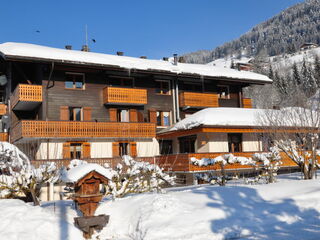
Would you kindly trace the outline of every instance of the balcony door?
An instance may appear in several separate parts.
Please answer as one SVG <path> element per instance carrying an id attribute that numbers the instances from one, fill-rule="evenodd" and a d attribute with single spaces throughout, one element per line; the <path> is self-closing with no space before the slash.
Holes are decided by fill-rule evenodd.
<path id="1" fill-rule="evenodd" d="M 233 153 L 236 152 L 242 152 L 242 134 L 240 133 L 241 134 L 231 133 L 233 134 L 228 134 L 228 142 L 229 152 Z"/>

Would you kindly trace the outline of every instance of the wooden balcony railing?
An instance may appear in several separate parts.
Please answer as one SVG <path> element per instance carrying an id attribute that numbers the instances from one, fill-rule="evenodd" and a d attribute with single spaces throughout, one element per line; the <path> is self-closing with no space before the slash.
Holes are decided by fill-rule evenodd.
<path id="1" fill-rule="evenodd" d="M 8 133 L 4 132 L 1 132 L 0 135 L 0 141 L 8 141 Z"/>
<path id="2" fill-rule="evenodd" d="M 116 104 L 125 104 L 142 105 L 147 104 L 147 90 L 145 89 L 128 88 L 112 87 L 107 87 L 103 89 L 103 99 L 105 104 L 111 104 L 109 103 Z"/>
<path id="3" fill-rule="evenodd" d="M 127 138 L 125 139 L 134 138 L 153 138 L 156 134 L 155 123 L 138 123 L 116 122 L 93 122 L 71 121 L 45 121 L 25 120 L 21 120 L 12 130 L 12 140 L 16 141 L 22 138 Z"/>
<path id="4" fill-rule="evenodd" d="M 242 104 L 243 108 L 252 108 L 252 99 L 250 98 L 242 98 Z"/>
<path id="5" fill-rule="evenodd" d="M 179 94 L 179 99 L 180 107 L 184 107 L 188 106 L 193 107 L 219 107 L 218 98 L 218 94 L 204 93 L 184 92 L 183 92 Z"/>
<path id="6" fill-rule="evenodd" d="M 42 102 L 42 86 L 40 85 L 33 85 L 23 84 L 19 84 L 14 91 L 11 98 L 11 104 L 13 109 L 19 102 Z"/>
<path id="7" fill-rule="evenodd" d="M 0 115 L 5 115 L 7 111 L 7 106 L 4 104 L 0 104 Z"/>

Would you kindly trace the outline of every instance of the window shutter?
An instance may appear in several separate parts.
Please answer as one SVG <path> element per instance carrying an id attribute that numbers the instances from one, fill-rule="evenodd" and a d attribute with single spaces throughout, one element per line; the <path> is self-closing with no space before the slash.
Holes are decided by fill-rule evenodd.
<path id="1" fill-rule="evenodd" d="M 117 142 L 113 142 L 112 145 L 112 149 L 113 157 L 119 157 L 120 156 L 119 149 L 119 143 Z"/>
<path id="2" fill-rule="evenodd" d="M 91 121 L 91 107 L 83 107 L 83 121 Z"/>
<path id="3" fill-rule="evenodd" d="M 60 106 L 60 120 L 69 120 L 69 107 L 67 106 Z"/>
<path id="4" fill-rule="evenodd" d="M 137 110 L 135 109 L 130 109 L 129 112 L 129 116 L 130 114 L 129 119 L 130 117 L 130 122 L 137 122 L 138 121 Z"/>
<path id="5" fill-rule="evenodd" d="M 142 112 L 137 111 L 137 117 L 138 115 L 137 119 L 138 117 L 138 122 L 144 122 L 144 117 Z"/>
<path id="6" fill-rule="evenodd" d="M 70 143 L 63 143 L 63 159 L 69 159 L 71 158 L 70 149 Z"/>
<path id="7" fill-rule="evenodd" d="M 131 142 L 130 145 L 130 153 L 131 157 L 136 157 L 137 155 L 137 151 L 136 142 Z"/>
<path id="8" fill-rule="evenodd" d="M 90 143 L 84 143 L 82 144 L 83 150 L 83 158 L 88 159 L 86 158 L 91 158 L 90 147 Z"/>
<path id="9" fill-rule="evenodd" d="M 152 123 L 157 123 L 157 114 L 155 109 L 149 109 L 149 122 Z"/>
<path id="10" fill-rule="evenodd" d="M 115 122 L 117 121 L 117 109 L 115 108 L 110 108 L 109 111 L 109 120 Z"/>

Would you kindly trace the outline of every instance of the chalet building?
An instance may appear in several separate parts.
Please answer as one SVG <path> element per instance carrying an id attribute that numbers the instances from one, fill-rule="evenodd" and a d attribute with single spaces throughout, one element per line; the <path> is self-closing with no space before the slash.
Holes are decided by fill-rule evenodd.
<path id="1" fill-rule="evenodd" d="M 315 48 L 319 47 L 319 45 L 315 43 L 305 43 L 300 46 L 300 50 L 306 50 Z"/>
<path id="2" fill-rule="evenodd" d="M 59 160 L 66 162 L 73 158 L 86 159 L 97 162 L 110 161 L 126 154 L 150 161 L 157 156 L 168 156 L 175 153 L 249 151 L 261 150 L 261 142 L 253 139 L 239 128 L 218 131 L 203 126 L 198 133 L 189 130 L 182 134 L 179 130 L 173 132 L 170 128 L 186 117 L 205 108 L 214 109 L 210 117 L 220 119 L 223 114 L 233 112 L 233 116 L 236 120 L 238 111 L 252 108 L 252 100 L 243 96 L 243 88 L 253 84 L 267 84 L 273 82 L 268 77 L 254 73 L 203 65 L 180 63 L 176 55 L 173 62 L 104 54 L 66 49 L 60 49 L 30 44 L 16 43 L 2 43 L 0 47 L 0 109 L 3 136 L 16 145 L 32 159 L 36 161 Z M 240 147 L 239 142 L 245 143 Z"/>

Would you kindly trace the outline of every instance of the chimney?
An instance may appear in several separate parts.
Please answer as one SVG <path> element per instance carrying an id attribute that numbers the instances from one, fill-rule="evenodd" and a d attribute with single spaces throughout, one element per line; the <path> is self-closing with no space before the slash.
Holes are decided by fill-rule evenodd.
<path id="1" fill-rule="evenodd" d="M 163 61 L 168 61 L 170 59 L 167 57 L 163 57 Z"/>
<path id="2" fill-rule="evenodd" d="M 174 60 L 173 65 L 177 65 L 178 63 L 178 55 L 177 54 L 173 54 Z"/>
<path id="3" fill-rule="evenodd" d="M 83 45 L 81 51 L 88 52 L 90 51 L 89 47 L 87 46 L 89 45 Z"/>
<path id="4" fill-rule="evenodd" d="M 124 54 L 125 53 L 121 51 L 118 51 L 115 53 L 119 56 L 123 56 Z"/>
<path id="5" fill-rule="evenodd" d="M 147 56 L 140 56 L 141 59 L 147 59 Z"/>
<path id="6" fill-rule="evenodd" d="M 65 45 L 65 49 L 70 50 L 72 50 L 72 45 Z"/>

